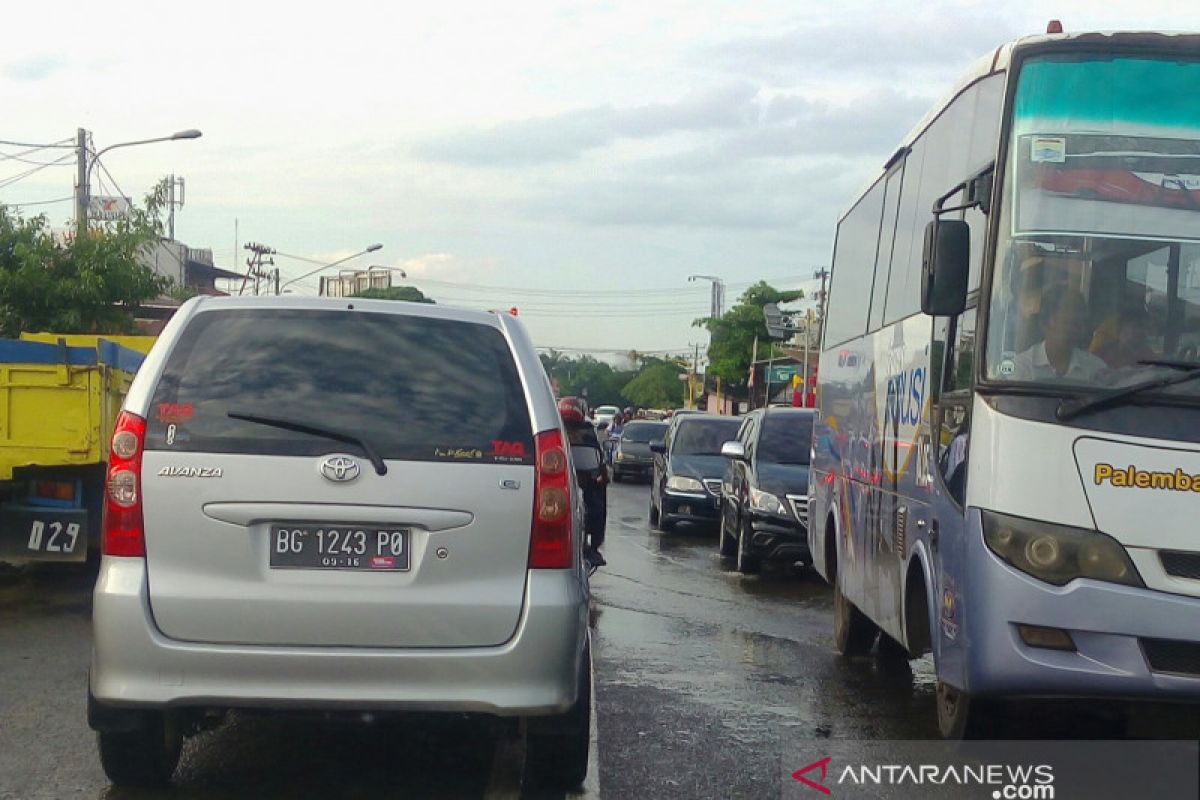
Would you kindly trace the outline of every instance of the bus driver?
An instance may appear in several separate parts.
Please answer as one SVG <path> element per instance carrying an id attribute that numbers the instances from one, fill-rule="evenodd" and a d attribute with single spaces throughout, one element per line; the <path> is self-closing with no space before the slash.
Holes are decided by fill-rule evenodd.
<path id="1" fill-rule="evenodd" d="M 1044 339 L 1016 356 L 1012 378 L 1022 380 L 1068 380 L 1078 382 L 1092 382 L 1107 366 L 1103 360 L 1078 346 L 1086 334 L 1086 309 L 1079 293 L 1058 282 L 1047 287 L 1041 299 L 1038 322 Z"/>

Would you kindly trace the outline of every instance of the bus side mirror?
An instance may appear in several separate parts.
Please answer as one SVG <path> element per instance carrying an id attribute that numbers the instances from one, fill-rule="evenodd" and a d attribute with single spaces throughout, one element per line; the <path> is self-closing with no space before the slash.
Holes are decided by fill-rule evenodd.
<path id="1" fill-rule="evenodd" d="M 922 263 L 921 308 L 925 314 L 933 316 L 955 316 L 963 312 L 966 306 L 967 286 L 969 273 L 970 233 L 968 223 L 962 220 L 935 219 L 926 225 Z"/>

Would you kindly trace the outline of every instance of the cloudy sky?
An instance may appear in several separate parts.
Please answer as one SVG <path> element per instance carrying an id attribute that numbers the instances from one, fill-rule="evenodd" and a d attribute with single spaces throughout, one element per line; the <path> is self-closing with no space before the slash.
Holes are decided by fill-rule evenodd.
<path id="1" fill-rule="evenodd" d="M 343 1 L 336 3 L 96 3 L 21 4 L 5 9 L 5 46 L 0 57 L 0 140 L 40 143 L 71 139 L 79 126 L 91 130 L 97 147 L 200 127 L 203 139 L 113 150 L 102 161 L 123 193 L 139 197 L 166 173 L 185 176 L 188 195 L 176 223 L 177 239 L 213 250 L 221 267 L 245 270 L 244 242 L 260 241 L 288 254 L 327 263 L 379 241 L 384 249 L 350 264 L 398 266 L 438 302 L 494 308 L 517 306 L 539 345 L 595 349 L 684 350 L 707 337 L 689 323 L 708 311 L 708 284 L 689 275 L 716 275 L 727 283 L 727 306 L 749 284 L 763 277 L 779 287 L 813 289 L 813 270 L 829 263 L 835 219 L 904 135 L 973 59 L 1010 38 L 1043 31 L 1049 17 L 1062 18 L 1066 29 L 1200 29 L 1200 9 L 1174 0 L 910 3 L 674 0 L 414 4 Z M 74 172 L 69 160 L 14 179 L 71 151 L 47 150 L 6 159 L 22 149 L 0 144 L 0 201 L 67 223 Z M 311 262 L 277 256 L 285 280 L 312 269 Z M 315 293 L 315 278 L 298 289 Z"/>

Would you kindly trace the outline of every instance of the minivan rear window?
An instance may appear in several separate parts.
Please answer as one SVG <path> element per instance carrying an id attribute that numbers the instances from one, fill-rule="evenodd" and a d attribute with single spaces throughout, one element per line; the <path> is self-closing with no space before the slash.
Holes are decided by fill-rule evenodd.
<path id="1" fill-rule="evenodd" d="M 318 436 L 230 418 L 228 412 L 277 418 L 365 438 L 385 459 L 496 463 L 533 463 L 534 451 L 530 416 L 513 356 L 502 333 L 494 327 L 466 322 L 359 310 L 231 309 L 200 312 L 187 326 L 172 349 L 154 394 L 147 427 L 146 449 L 202 452 L 289 455 L 319 455 L 337 451 L 360 452 L 359 447 Z"/>

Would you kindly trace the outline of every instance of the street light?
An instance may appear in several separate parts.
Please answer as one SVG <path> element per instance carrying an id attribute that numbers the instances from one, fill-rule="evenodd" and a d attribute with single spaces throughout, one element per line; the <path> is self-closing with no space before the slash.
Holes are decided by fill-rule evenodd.
<path id="1" fill-rule="evenodd" d="M 707 280 L 712 283 L 711 290 L 711 317 L 718 319 L 723 315 L 724 295 L 724 282 L 720 277 L 703 275 L 692 275 L 688 277 L 688 281 L 692 282 L 696 280 Z"/>
<path id="2" fill-rule="evenodd" d="M 383 245 L 379 243 L 375 243 L 370 245 L 363 250 L 317 268 L 309 272 L 295 278 L 289 280 L 280 286 L 280 291 L 287 286 L 298 281 L 302 280 L 326 269 L 330 268 L 367 253 L 375 252 L 382 249 Z"/>
<path id="3" fill-rule="evenodd" d="M 81 237 L 86 235 L 90 194 L 90 173 L 102 155 L 114 149 L 131 146 L 177 140 L 197 139 L 203 135 L 199 129 L 186 129 L 167 136 L 117 143 L 104 148 L 89 158 L 87 157 L 86 142 L 86 131 L 79 129 L 79 159 L 78 170 L 79 188 L 76 195 L 76 220 L 77 236 Z"/>

